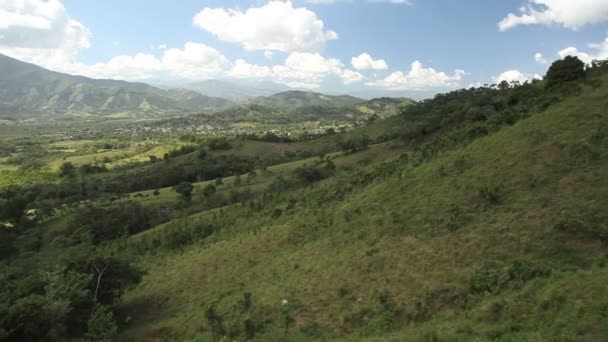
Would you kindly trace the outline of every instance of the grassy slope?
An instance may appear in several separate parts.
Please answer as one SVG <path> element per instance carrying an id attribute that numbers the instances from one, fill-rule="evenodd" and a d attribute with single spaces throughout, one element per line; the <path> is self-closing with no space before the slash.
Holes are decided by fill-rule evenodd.
<path id="1" fill-rule="evenodd" d="M 311 92 L 297 91 L 287 91 L 265 97 L 261 97 L 253 100 L 254 103 L 268 107 L 275 108 L 291 108 L 311 106 L 325 106 L 334 107 L 349 106 L 364 102 L 366 100 L 346 95 L 334 96 Z"/>
<path id="2" fill-rule="evenodd" d="M 205 305 L 219 298 L 219 311 L 229 319 L 235 304 L 245 290 L 252 293 L 257 316 L 270 318 L 276 326 L 280 326 L 279 302 L 284 298 L 289 299 L 295 323 L 289 334 L 312 328 L 341 335 L 363 332 L 358 328 L 376 320 L 379 312 L 377 297 L 380 292 L 387 292 L 396 308 L 397 330 L 391 333 L 395 338 L 417 340 L 434 336 L 457 339 L 480 338 L 506 338 L 535 340 L 548 338 L 595 340 L 600 336 L 608 336 L 605 320 L 608 295 L 604 285 L 608 279 L 606 269 L 592 266 L 606 251 L 598 240 L 557 231 L 553 229 L 566 213 L 591 212 L 586 218 L 600 216 L 608 193 L 607 128 L 607 91 L 606 87 L 569 100 L 543 113 L 417 167 L 403 166 L 401 172 L 362 187 L 357 186 L 341 201 L 334 195 L 344 182 L 332 178 L 312 188 L 289 192 L 284 196 L 296 199 L 296 206 L 277 219 L 270 218 L 272 206 L 259 211 L 238 206 L 222 212 L 219 218 L 230 222 L 230 228 L 200 244 L 177 254 L 155 256 L 141 262 L 148 273 L 138 287 L 128 293 L 121 307 L 132 319 L 122 337 L 174 337 L 179 339 L 200 334 Z M 506 266 L 516 259 L 551 265 L 552 277 L 535 279 L 519 287 L 494 294 L 472 296 L 469 291 L 470 277 L 484 265 Z M 501 203 L 492 205 L 481 199 L 480 189 L 496 188 Z M 599 158 L 586 147 L 594 135 L 604 134 Z M 412 318 L 411 314 L 421 310 L 415 298 L 424 298 L 424 308 L 433 316 L 423 320 Z M 466 307 L 457 303 L 441 293 L 470 299 Z M 192 225 L 218 219 L 202 214 L 199 219 L 186 223 Z M 456 232 L 447 229 L 453 220 L 456 224 Z M 277 202 L 275 206 L 285 208 L 285 203 Z"/>

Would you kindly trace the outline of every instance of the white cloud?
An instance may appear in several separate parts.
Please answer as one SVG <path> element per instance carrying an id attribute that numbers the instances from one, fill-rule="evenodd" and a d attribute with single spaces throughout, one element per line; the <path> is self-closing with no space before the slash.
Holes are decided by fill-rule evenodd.
<path id="1" fill-rule="evenodd" d="M 539 52 L 534 55 L 534 58 L 537 63 L 545 65 L 549 63 L 547 59 L 543 56 L 543 54 Z"/>
<path id="2" fill-rule="evenodd" d="M 314 4 L 319 4 L 326 5 L 333 4 L 341 2 L 352 2 L 352 0 L 306 0 L 307 3 Z"/>
<path id="3" fill-rule="evenodd" d="M 162 50 L 164 50 L 168 48 L 169 47 L 165 44 L 159 44 L 157 47 L 157 49 Z"/>
<path id="4" fill-rule="evenodd" d="M 311 4 L 326 5 L 334 4 L 339 3 L 352 3 L 355 1 L 353 0 L 306 0 L 306 2 Z M 367 0 L 367 2 L 372 3 L 379 3 L 400 4 L 411 5 L 411 1 L 407 0 Z"/>
<path id="5" fill-rule="evenodd" d="M 355 69 L 360 70 L 374 69 L 375 70 L 384 70 L 388 69 L 387 63 L 382 59 L 375 60 L 367 53 L 365 52 L 360 55 L 352 58 L 351 60 L 351 64 Z"/>
<path id="6" fill-rule="evenodd" d="M 325 58 L 318 53 L 298 52 L 293 52 L 286 59 L 284 65 L 277 65 L 271 68 L 273 72 L 272 77 L 275 82 L 282 83 L 291 86 L 298 84 L 297 87 L 308 88 L 318 88 L 324 79 L 331 75 L 340 75 L 342 71 L 341 68 L 343 65 L 338 59 L 330 58 Z"/>
<path id="7" fill-rule="evenodd" d="M 163 67 L 170 71 L 172 75 L 188 78 L 202 78 L 211 77 L 221 73 L 230 66 L 230 61 L 217 50 L 202 43 L 186 42 L 183 49 L 172 48 L 165 51 L 162 58 Z"/>
<path id="8" fill-rule="evenodd" d="M 0 52 L 22 60 L 46 66 L 71 62 L 76 52 L 80 49 L 89 47 L 91 34 L 89 30 L 79 22 L 70 18 L 65 8 L 59 0 L 40 1 L 36 0 L 0 0 Z"/>
<path id="9" fill-rule="evenodd" d="M 358 83 L 364 80 L 364 76 L 360 73 L 352 70 L 344 69 L 340 75 L 340 77 L 345 85 L 354 84 L 354 83 Z"/>
<path id="10" fill-rule="evenodd" d="M 605 40 L 600 43 L 594 43 L 587 45 L 594 51 L 586 52 L 581 51 L 575 47 L 569 47 L 559 51 L 557 55 L 561 58 L 568 56 L 575 56 L 577 57 L 587 64 L 591 63 L 594 60 L 601 60 L 608 59 L 608 36 Z"/>
<path id="11" fill-rule="evenodd" d="M 594 58 L 590 55 L 586 53 L 578 51 L 579 50 L 575 47 L 569 47 L 559 51 L 557 55 L 558 55 L 560 59 L 562 59 L 567 56 L 575 56 L 579 58 L 582 61 L 587 64 L 591 62 Z"/>
<path id="12" fill-rule="evenodd" d="M 414 61 L 411 65 L 410 70 L 406 73 L 399 71 L 394 72 L 384 79 L 366 83 L 366 85 L 380 87 L 395 90 L 420 90 L 432 88 L 451 87 L 458 86 L 460 81 L 465 73 L 463 70 L 455 70 L 452 76 L 445 73 L 437 71 L 432 68 L 425 68 L 420 61 Z"/>
<path id="13" fill-rule="evenodd" d="M 133 56 L 122 55 L 111 58 L 109 61 L 87 65 L 79 63 L 66 64 L 60 67 L 59 71 L 96 78 L 122 79 L 137 80 L 150 78 L 150 76 L 163 70 L 162 62 L 153 55 L 149 54 L 139 53 Z"/>
<path id="14" fill-rule="evenodd" d="M 324 29 L 324 22 L 317 17 L 315 13 L 305 8 L 294 8 L 291 1 L 272 1 L 260 7 L 253 7 L 243 12 L 237 9 L 211 8 L 205 8 L 194 16 L 193 24 L 213 34 L 223 41 L 239 43 L 247 50 L 274 50 L 288 52 L 298 51 L 305 52 L 316 52 L 321 50 L 327 41 L 337 39 L 338 35 L 333 31 Z"/>
<path id="15" fill-rule="evenodd" d="M 272 76 L 272 69 L 267 66 L 263 66 L 252 64 L 250 64 L 244 60 L 238 58 L 235 62 L 231 69 L 228 72 L 229 75 L 236 78 L 250 78 L 263 79 Z"/>
<path id="16" fill-rule="evenodd" d="M 597 43 L 588 44 L 588 48 L 591 50 L 585 52 L 573 46 L 567 47 L 561 50 L 556 53 L 557 58 L 562 59 L 567 56 L 575 56 L 585 63 L 590 64 L 594 60 L 601 60 L 608 59 L 608 36 L 603 42 Z M 544 58 L 541 53 L 540 55 L 545 62 L 541 64 L 547 64 L 553 61 Z M 538 62 L 537 56 L 540 54 L 536 54 L 535 58 Z"/>
<path id="17" fill-rule="evenodd" d="M 370 0 L 367 2 L 374 3 L 386 3 L 397 4 L 410 5 L 412 4 L 410 0 Z"/>
<path id="18" fill-rule="evenodd" d="M 214 77 L 224 73 L 233 66 L 228 59 L 215 49 L 204 44 L 191 42 L 187 42 L 182 49 L 172 48 L 163 51 L 161 57 L 144 53 L 138 53 L 132 56 L 124 55 L 114 57 L 107 61 L 88 65 L 80 63 L 70 63 L 58 65 L 52 68 L 57 71 L 97 78 L 103 78 L 133 80 L 140 80 L 166 76 L 193 79 Z"/>
<path id="19" fill-rule="evenodd" d="M 576 30 L 586 25 L 601 23 L 608 20 L 608 1 L 604 0 L 527 0 L 527 4 L 519 9 L 519 14 L 509 13 L 498 25 L 500 31 L 505 31 L 520 25 L 529 25 L 538 24 L 549 25 L 553 24 Z"/>
<path id="20" fill-rule="evenodd" d="M 493 78 L 494 83 L 498 84 L 504 81 L 509 82 L 507 83 L 516 82 L 523 83 L 530 80 L 534 78 L 541 78 L 537 75 L 532 76 L 525 74 L 518 70 L 508 70 Z"/>

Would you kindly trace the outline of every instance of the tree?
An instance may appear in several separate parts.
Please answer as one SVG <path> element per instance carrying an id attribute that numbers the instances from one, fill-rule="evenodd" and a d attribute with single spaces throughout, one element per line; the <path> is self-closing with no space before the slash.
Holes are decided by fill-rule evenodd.
<path id="1" fill-rule="evenodd" d="M 90 318 L 88 322 L 88 326 L 87 337 L 93 341 L 109 341 L 115 336 L 117 331 L 117 327 L 112 311 L 107 307 L 102 305 L 98 305 L 95 309 Z"/>
<path id="2" fill-rule="evenodd" d="M 202 194 L 206 197 L 208 197 L 215 193 L 216 191 L 216 187 L 212 184 L 207 184 L 202 190 Z"/>
<path id="3" fill-rule="evenodd" d="M 76 174 L 76 167 L 70 162 L 65 162 L 60 166 L 59 171 L 59 176 L 62 177 L 66 177 L 73 178 Z"/>
<path id="4" fill-rule="evenodd" d="M 582 78 L 585 74 L 585 65 L 578 57 L 572 56 L 568 56 L 563 59 L 555 62 L 551 65 L 547 72 L 546 78 L 548 87 L 553 87 Z"/>
<path id="5" fill-rule="evenodd" d="M 192 192 L 194 188 L 194 187 L 191 183 L 187 182 L 183 182 L 173 187 L 173 190 L 180 195 L 180 200 L 184 202 L 185 203 L 190 203 L 192 196 Z"/>

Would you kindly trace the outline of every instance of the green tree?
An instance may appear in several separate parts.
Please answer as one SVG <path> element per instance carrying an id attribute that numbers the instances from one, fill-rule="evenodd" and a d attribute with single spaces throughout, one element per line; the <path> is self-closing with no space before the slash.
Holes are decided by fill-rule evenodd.
<path id="1" fill-rule="evenodd" d="M 192 194 L 194 187 L 191 183 L 187 182 L 183 182 L 173 187 L 173 190 L 180 195 L 180 200 L 184 203 L 189 203 L 191 202 Z"/>
<path id="2" fill-rule="evenodd" d="M 546 78 L 548 87 L 553 87 L 582 78 L 585 74 L 585 65 L 578 57 L 572 56 L 568 56 L 563 59 L 555 62 L 551 65 L 547 72 Z"/>
<path id="3" fill-rule="evenodd" d="M 76 174 L 76 167 L 70 162 L 65 162 L 60 166 L 59 171 L 59 176 L 62 177 L 66 177 L 73 178 Z"/>
<path id="4" fill-rule="evenodd" d="M 93 341 L 109 341 L 115 336 L 117 331 L 117 326 L 113 314 L 111 310 L 105 306 L 100 305 L 95 308 L 88 322 L 88 330 L 86 336 Z"/>
<path id="5" fill-rule="evenodd" d="M 207 184 L 202 190 L 202 194 L 206 197 L 208 197 L 215 193 L 216 191 L 216 187 L 212 184 Z"/>

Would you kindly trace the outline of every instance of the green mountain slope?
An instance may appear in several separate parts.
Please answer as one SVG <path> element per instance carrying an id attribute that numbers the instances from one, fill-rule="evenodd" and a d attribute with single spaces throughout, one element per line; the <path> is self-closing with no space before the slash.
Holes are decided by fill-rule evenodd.
<path id="1" fill-rule="evenodd" d="M 225 108 L 231 104 L 228 100 L 209 97 L 187 90 L 172 90 L 166 91 L 141 83 L 110 80 L 92 79 L 80 76 L 75 76 L 54 72 L 0 54 L 0 115 L 12 118 L 78 116 L 106 116 L 110 115 L 143 116 L 177 115 Z"/>
<path id="2" fill-rule="evenodd" d="M 301 107 L 311 107 L 315 106 L 322 107 L 340 107 L 356 105 L 365 101 L 365 100 L 347 95 L 338 95 L 340 96 L 327 95 L 319 93 L 300 91 L 285 91 L 271 96 L 258 98 L 251 101 L 254 103 L 263 106 L 274 108 L 291 109 Z"/>
<path id="3" fill-rule="evenodd" d="M 608 85 L 592 88 L 502 130 L 431 158 L 417 159 L 414 153 L 398 159 L 353 170 L 303 189 L 268 194 L 264 203 L 255 201 L 197 215 L 133 237 L 121 244 L 119 249 L 161 245 L 163 236 L 187 236 L 208 229 L 215 233 L 177 253 L 151 255 L 142 264 L 148 272 L 141 284 L 127 294 L 119 310 L 131 319 L 122 337 L 179 338 L 210 336 L 212 319 L 219 317 L 228 336 L 252 329 L 260 340 L 316 340 L 323 336 L 350 336 L 350 340 L 412 340 L 601 340 L 608 335 L 606 319 L 608 305 L 607 270 L 608 215 L 606 211 L 608 188 Z"/>
<path id="4" fill-rule="evenodd" d="M 608 63 L 597 62 L 588 67 L 572 56 L 553 63 L 544 81 L 458 90 L 406 106 L 401 114 L 362 125 L 353 130 L 295 142 L 251 140 L 226 136 L 164 141 L 156 146 L 143 136 L 144 145 L 97 153 L 101 141 L 56 141 L 52 135 L 34 145 L 29 138 L 2 147 L 3 154 L 25 166 L 38 154 L 47 165 L 48 183 L 33 178 L 24 184 L 0 189 L 0 285 L 0 335 L 11 340 L 78 339 L 94 326 L 111 333 L 118 331 L 117 340 L 210 341 L 225 340 L 292 341 L 345 340 L 380 341 L 603 341 L 608 335 L 608 210 Z M 78 149 L 51 154 L 39 153 L 46 145 Z M 130 165 L 120 162 L 141 158 L 140 162 Z"/>
<path id="5" fill-rule="evenodd" d="M 287 90 L 289 87 L 279 84 L 271 82 L 242 82 L 233 81 L 219 80 L 211 79 L 192 83 L 184 84 L 183 87 L 208 96 L 224 98 L 236 102 L 249 100 L 261 96 L 269 96 L 278 92 Z"/>

